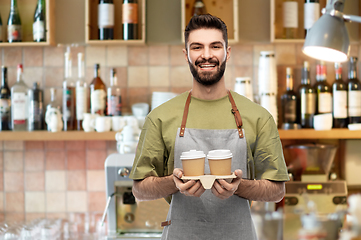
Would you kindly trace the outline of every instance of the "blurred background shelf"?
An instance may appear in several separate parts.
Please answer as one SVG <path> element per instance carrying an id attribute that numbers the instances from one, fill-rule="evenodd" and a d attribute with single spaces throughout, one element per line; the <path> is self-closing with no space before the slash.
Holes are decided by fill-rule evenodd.
<path id="1" fill-rule="evenodd" d="M 297 140 L 306 139 L 361 139 L 361 131 L 351 131 L 347 129 L 335 129 L 323 131 L 317 131 L 313 129 L 290 130 L 285 130 L 279 129 L 279 134 L 281 139 L 293 139 Z"/>

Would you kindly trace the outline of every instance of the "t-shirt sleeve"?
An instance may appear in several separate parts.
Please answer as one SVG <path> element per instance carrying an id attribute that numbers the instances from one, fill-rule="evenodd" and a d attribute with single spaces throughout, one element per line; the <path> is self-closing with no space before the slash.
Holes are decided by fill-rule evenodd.
<path id="1" fill-rule="evenodd" d="M 147 117 L 141 132 L 133 165 L 130 175 L 130 178 L 136 180 L 140 180 L 150 176 L 158 176 L 160 177 L 164 175 L 165 146 L 161 136 L 161 128 L 160 123 L 156 123 Z"/>
<path id="2" fill-rule="evenodd" d="M 255 172 L 255 179 L 265 179 L 277 181 L 289 181 L 288 173 L 284 158 L 283 152 L 282 145 L 274 119 L 271 117 L 267 119 L 267 120 L 263 126 L 261 126 L 257 136 L 254 154 Z"/>

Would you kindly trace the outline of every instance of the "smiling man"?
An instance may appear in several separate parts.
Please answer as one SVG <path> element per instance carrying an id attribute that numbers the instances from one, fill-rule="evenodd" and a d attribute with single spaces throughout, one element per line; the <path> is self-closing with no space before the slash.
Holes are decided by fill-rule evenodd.
<path id="1" fill-rule="evenodd" d="M 281 201 L 285 192 L 284 182 L 289 179 L 282 151 L 282 147 L 274 120 L 268 111 L 244 97 L 226 88 L 224 76 L 226 64 L 230 57 L 231 49 L 228 45 L 227 28 L 222 20 L 209 14 L 192 17 L 185 31 L 185 48 L 183 52 L 193 77 L 192 89 L 172 99 L 153 110 L 147 117 L 140 138 L 133 167 L 130 176 L 134 180 L 133 193 L 136 198 L 141 201 L 165 198 L 170 202 L 170 209 L 164 225 L 162 239 L 173 240 L 205 239 L 256 240 L 257 238 L 251 217 L 249 201 Z M 206 190 L 199 181 L 192 180 L 183 182 L 181 178 L 183 174 L 180 156 L 183 152 L 194 150 L 206 152 L 217 149 L 229 149 L 232 153 L 232 171 L 237 176 L 230 183 L 221 179 L 214 182 L 212 188 Z M 210 174 L 209 165 L 206 159 L 205 174 Z"/>

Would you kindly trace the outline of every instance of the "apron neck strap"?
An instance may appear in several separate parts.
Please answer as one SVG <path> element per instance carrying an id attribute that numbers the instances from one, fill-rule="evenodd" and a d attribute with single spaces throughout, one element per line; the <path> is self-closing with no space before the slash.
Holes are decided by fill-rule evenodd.
<path id="1" fill-rule="evenodd" d="M 227 93 L 232 106 L 232 110 L 231 111 L 235 118 L 236 123 L 238 131 L 239 137 L 242 138 L 243 138 L 242 124 L 242 120 L 239 112 L 237 108 L 233 98 L 229 90 L 227 90 Z M 191 90 L 189 93 L 185 104 L 183 116 L 180 131 L 179 136 L 182 137 L 184 136 L 185 128 L 188 114 L 190 102 L 191 100 Z"/>

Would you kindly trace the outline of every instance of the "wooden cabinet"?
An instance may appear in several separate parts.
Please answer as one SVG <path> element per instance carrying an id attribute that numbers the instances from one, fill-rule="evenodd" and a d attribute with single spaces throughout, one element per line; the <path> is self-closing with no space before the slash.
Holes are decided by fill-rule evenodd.
<path id="1" fill-rule="evenodd" d="M 304 28 L 304 0 L 297 0 L 298 4 L 298 20 L 297 39 L 284 39 L 282 35 L 283 35 L 283 4 L 284 0 L 271 0 L 270 13 L 270 19 L 271 17 L 270 26 L 270 38 L 271 42 L 280 43 L 284 43 L 293 42 L 295 43 L 300 42 L 304 42 L 305 35 Z M 359 15 L 360 9 L 359 0 L 346 0 L 343 13 L 353 15 Z M 349 33 L 351 42 L 359 42 L 359 26 L 356 24 L 345 23 Z M 320 0 L 320 18 L 322 15 L 321 11 L 326 5 L 327 0 Z"/>
<path id="2" fill-rule="evenodd" d="M 0 12 L 3 25 L 2 32 L 3 41 L 0 45 L 0 47 L 39 46 L 44 46 L 55 45 L 55 14 L 54 16 L 55 9 L 54 0 L 45 0 L 46 8 L 46 42 L 34 42 L 32 28 L 34 12 L 37 4 L 37 0 L 18 0 L 18 7 L 20 15 L 22 26 L 22 42 L 8 43 L 7 40 L 7 22 L 9 14 L 10 8 L 10 0 L 0 0 Z"/>
<path id="3" fill-rule="evenodd" d="M 239 31 L 238 28 L 238 0 L 225 0 L 221 1 L 207 0 L 202 0 L 206 6 L 207 12 L 220 18 L 224 21 L 227 26 L 229 42 L 230 44 L 238 42 Z M 182 21 L 181 19 L 182 27 L 181 29 L 182 33 L 182 41 L 184 44 L 184 35 L 183 33 L 185 28 L 192 16 L 192 9 L 194 0 L 182 0 L 181 10 L 182 14 Z"/>
<path id="4" fill-rule="evenodd" d="M 140 38 L 135 40 L 123 40 L 122 23 L 122 1 L 120 0 L 114 1 L 114 40 L 98 40 L 98 0 L 86 0 L 85 11 L 85 43 L 91 45 L 109 45 L 113 44 L 120 45 L 122 44 L 127 45 L 140 45 L 145 44 L 145 10 L 145 0 L 138 0 L 138 34 Z"/>

